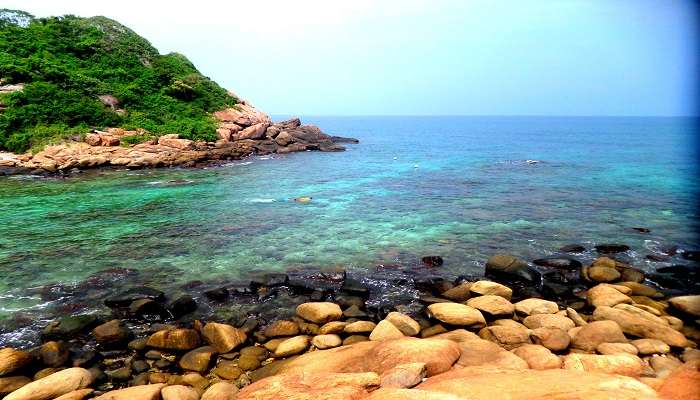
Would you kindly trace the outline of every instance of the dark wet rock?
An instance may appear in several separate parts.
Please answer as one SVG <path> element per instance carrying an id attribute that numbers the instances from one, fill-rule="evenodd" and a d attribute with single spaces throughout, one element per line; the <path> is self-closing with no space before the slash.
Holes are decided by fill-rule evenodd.
<path id="1" fill-rule="evenodd" d="M 156 361 L 155 360 L 154 365 L 156 368 L 165 369 L 169 368 L 172 364 L 172 362 L 166 359 L 160 359 Z"/>
<path id="2" fill-rule="evenodd" d="M 131 369 L 125 366 L 114 370 L 105 371 L 105 373 L 112 381 L 116 381 L 121 382 L 129 380 L 131 376 Z"/>
<path id="3" fill-rule="evenodd" d="M 218 288 L 210 290 L 208 290 L 204 292 L 204 296 L 211 300 L 219 302 L 223 302 L 227 300 L 229 297 L 229 292 L 227 288 L 223 287 L 222 288 Z"/>
<path id="4" fill-rule="evenodd" d="M 369 290 L 365 284 L 359 279 L 351 277 L 346 277 L 341 288 L 341 291 L 353 295 L 365 297 L 365 298 L 369 296 Z"/>
<path id="5" fill-rule="evenodd" d="M 132 302 L 129 307 L 129 313 L 131 317 L 147 321 L 162 321 L 170 318 L 171 315 L 164 305 L 152 299 L 139 299 Z"/>
<path id="6" fill-rule="evenodd" d="M 117 294 L 109 298 L 104 301 L 105 305 L 111 308 L 121 308 L 130 306 L 134 301 L 139 300 L 147 299 L 161 302 L 165 300 L 165 296 L 162 291 L 148 287 L 136 287 Z"/>
<path id="7" fill-rule="evenodd" d="M 260 286 L 267 287 L 280 286 L 285 284 L 289 279 L 287 275 L 282 273 L 268 273 L 254 277 L 251 281 L 251 286 L 255 288 Z"/>
<path id="8" fill-rule="evenodd" d="M 421 258 L 421 262 L 425 265 L 431 267 L 438 267 L 443 265 L 443 258 L 440 256 L 425 256 Z"/>
<path id="9" fill-rule="evenodd" d="M 190 313 L 195 311 L 197 308 L 197 303 L 191 296 L 187 295 L 182 295 L 169 304 L 168 309 L 173 317 L 173 318 L 178 319 Z"/>
<path id="10" fill-rule="evenodd" d="M 80 333 L 85 332 L 98 324 L 98 318 L 94 315 L 76 315 L 64 317 L 52 322 L 43 329 L 42 336 L 46 339 L 69 339 Z"/>
<path id="11" fill-rule="evenodd" d="M 567 253 L 582 253 L 586 251 L 586 249 L 584 246 L 577 244 L 570 244 L 564 246 L 559 249 L 560 252 Z"/>
<path id="12" fill-rule="evenodd" d="M 148 338 L 143 337 L 145 338 L 138 338 L 133 340 L 128 343 L 128 348 L 138 351 L 143 351 L 146 347 L 147 342 Z"/>
<path id="13" fill-rule="evenodd" d="M 549 256 L 532 261 L 536 265 L 551 268 L 563 269 L 570 270 L 577 270 L 582 267 L 582 263 L 576 259 L 572 257 L 564 256 Z"/>
<path id="14" fill-rule="evenodd" d="M 640 227 L 633 227 L 632 230 L 642 233 L 649 233 L 652 231 L 648 228 Z"/>
<path id="15" fill-rule="evenodd" d="M 420 291 L 431 294 L 441 294 L 451 289 L 455 286 L 453 282 L 442 277 L 429 277 L 415 281 L 415 288 Z"/>
<path id="16" fill-rule="evenodd" d="M 687 260 L 694 261 L 700 261 L 700 250 L 687 250 L 682 253 L 681 252 L 681 257 Z"/>
<path id="17" fill-rule="evenodd" d="M 105 347 L 117 346 L 126 342 L 130 338 L 131 333 L 118 319 L 114 319 L 96 327 L 92 332 L 98 344 Z"/>
<path id="18" fill-rule="evenodd" d="M 640 283 L 644 281 L 645 277 L 645 272 L 639 269 L 629 266 L 619 266 L 619 264 L 616 268 L 620 273 L 620 280 L 627 282 L 635 282 Z"/>
<path id="19" fill-rule="evenodd" d="M 257 328 L 259 324 L 259 320 L 256 318 L 251 317 L 247 318 L 239 328 L 242 331 L 248 335 L 249 335 Z"/>
<path id="20" fill-rule="evenodd" d="M 657 254 L 648 254 L 644 257 L 647 259 L 651 261 L 658 262 L 664 262 L 669 260 L 669 257 L 665 255 Z"/>
<path id="21" fill-rule="evenodd" d="M 132 363 L 131 367 L 135 373 L 141 373 L 147 371 L 150 367 L 146 361 L 142 360 L 137 360 Z"/>
<path id="22" fill-rule="evenodd" d="M 679 249 L 677 245 L 665 245 L 660 248 L 660 252 L 669 256 L 673 256 L 677 254 Z"/>
<path id="23" fill-rule="evenodd" d="M 510 255 L 502 254 L 497 254 L 488 259 L 485 266 L 485 273 L 487 277 L 510 284 L 512 280 L 523 280 L 532 281 L 536 278 L 533 275 L 533 270 L 531 270 L 526 262 Z"/>
<path id="24" fill-rule="evenodd" d="M 71 352 L 71 363 L 73 367 L 82 367 L 84 368 L 94 363 L 98 358 L 97 352 L 91 349 L 72 349 Z"/>
<path id="25" fill-rule="evenodd" d="M 601 244 L 595 246 L 596 252 L 604 254 L 611 254 L 622 253 L 630 250 L 629 246 L 622 244 Z"/>
<path id="26" fill-rule="evenodd" d="M 43 364 L 49 367 L 59 367 L 65 365 L 69 358 L 70 354 L 64 342 L 60 341 L 50 341 L 43 344 L 38 351 L 39 358 L 41 359 Z"/>
<path id="27" fill-rule="evenodd" d="M 204 282 L 200 280 L 194 280 L 188 282 L 183 285 L 182 286 L 183 289 L 192 289 L 200 286 L 204 284 Z"/>

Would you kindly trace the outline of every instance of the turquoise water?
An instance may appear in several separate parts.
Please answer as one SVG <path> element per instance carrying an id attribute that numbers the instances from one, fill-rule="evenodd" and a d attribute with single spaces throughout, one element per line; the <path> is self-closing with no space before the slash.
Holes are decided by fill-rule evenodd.
<path id="1" fill-rule="evenodd" d="M 26 177 L 0 178 L 0 316 L 46 307 L 48 303 L 30 290 L 45 284 L 78 282 L 99 271 L 111 268 L 139 269 L 139 278 L 124 285 L 146 283 L 166 289 L 194 280 L 217 280 L 241 278 L 252 270 L 283 270 L 291 268 L 328 268 L 369 269 L 381 263 L 417 264 L 420 255 L 437 254 L 445 257 L 444 274 L 479 273 L 485 259 L 496 251 L 507 252 L 531 259 L 550 254 L 564 244 L 614 242 L 630 244 L 635 264 L 648 269 L 658 264 L 643 260 L 643 256 L 664 243 L 692 249 L 698 242 L 699 221 L 695 201 L 700 189 L 697 177 L 696 120 L 679 118 L 353 117 L 304 118 L 305 122 L 317 124 L 327 132 L 361 139 L 344 153 L 309 152 L 269 157 L 255 157 L 216 168 L 93 172 L 65 179 Z M 308 205 L 286 201 L 297 196 L 314 196 Z M 631 227 L 648 227 L 652 233 L 640 234 Z"/>

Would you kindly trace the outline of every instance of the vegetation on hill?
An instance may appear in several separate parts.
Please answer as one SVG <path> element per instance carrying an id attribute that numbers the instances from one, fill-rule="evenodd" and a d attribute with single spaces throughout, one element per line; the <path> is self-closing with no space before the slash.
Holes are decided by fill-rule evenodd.
<path id="1" fill-rule="evenodd" d="M 215 140 L 216 124 L 210 113 L 234 104 L 238 101 L 217 84 L 201 74 L 185 56 L 175 53 L 162 55 L 146 40 L 119 23 L 104 17 L 82 18 L 72 16 L 36 18 L 22 11 L 0 10 L 0 78 L 4 84 L 24 83 L 24 90 L 2 95 L 0 101 L 5 107 L 0 113 L 0 149 L 21 152 L 78 133 L 85 133 L 91 128 L 118 127 L 129 129 L 143 128 L 153 134 L 179 133 L 181 137 L 199 140 Z M 104 105 L 105 94 L 118 99 L 118 105 Z"/>

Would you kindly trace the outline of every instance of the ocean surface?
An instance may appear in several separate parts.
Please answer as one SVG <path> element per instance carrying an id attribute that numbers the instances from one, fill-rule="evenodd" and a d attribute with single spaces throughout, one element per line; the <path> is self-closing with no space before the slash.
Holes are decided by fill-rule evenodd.
<path id="1" fill-rule="evenodd" d="M 647 269 L 684 261 L 676 257 L 668 263 L 654 263 L 643 258 L 668 243 L 684 249 L 698 248 L 700 223 L 696 202 L 700 189 L 698 174 L 698 120 L 686 118 L 394 117 L 303 117 L 303 122 L 317 124 L 328 133 L 359 138 L 360 144 L 349 144 L 343 153 L 310 152 L 250 158 L 214 168 L 90 172 L 64 179 L 19 176 L 0 178 L 0 329 L 18 313 L 35 317 L 62 300 L 36 294 L 43 285 L 78 283 L 101 270 L 119 268 L 140 270 L 139 278 L 124 280 L 123 286 L 147 283 L 166 290 L 193 280 L 213 281 L 240 278 L 254 271 L 283 271 L 292 268 L 370 270 L 379 264 L 417 264 L 423 255 L 441 255 L 445 261 L 439 272 L 449 275 L 481 272 L 488 256 L 502 251 L 530 260 L 554 253 L 564 244 L 625 243 L 633 248 L 629 255 L 635 265 Z M 288 201 L 301 195 L 314 197 L 308 205 Z M 634 227 L 649 228 L 651 233 L 635 232 Z M 589 252 L 579 257 L 590 260 L 596 254 Z"/>

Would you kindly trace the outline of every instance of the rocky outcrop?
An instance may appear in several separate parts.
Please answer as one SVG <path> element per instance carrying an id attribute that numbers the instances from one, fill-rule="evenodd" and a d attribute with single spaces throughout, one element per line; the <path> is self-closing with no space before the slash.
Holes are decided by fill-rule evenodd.
<path id="1" fill-rule="evenodd" d="M 59 145 L 47 146 L 41 151 L 35 154 L 28 153 L 19 155 L 8 153 L 0 153 L 0 175 L 28 172 L 37 173 L 59 173 L 101 167 L 111 167 L 135 169 L 179 166 L 192 167 L 230 160 L 240 159 L 252 155 L 281 154 L 304 151 L 321 151 L 332 152 L 346 149 L 337 143 L 357 143 L 357 139 L 329 136 L 313 125 L 302 125 L 298 118 L 274 123 L 269 116 L 244 101 L 231 108 L 213 113 L 219 124 L 216 132 L 219 139 L 215 142 L 197 142 L 179 137 L 176 133 L 153 138 L 144 130 L 129 131 L 119 128 L 113 128 L 88 133 L 83 137 Z"/>

